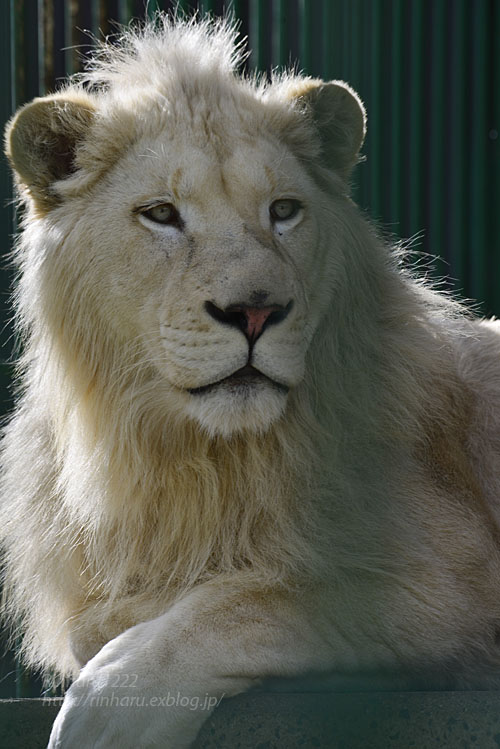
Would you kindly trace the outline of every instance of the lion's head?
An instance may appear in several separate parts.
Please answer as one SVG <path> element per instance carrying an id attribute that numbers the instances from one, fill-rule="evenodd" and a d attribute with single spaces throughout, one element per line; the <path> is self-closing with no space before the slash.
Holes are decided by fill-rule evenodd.
<path id="1" fill-rule="evenodd" d="M 36 302 L 58 321 L 65 351 L 86 351 L 86 363 L 98 377 L 102 366 L 95 345 L 122 352 L 105 376 L 118 381 L 128 366 L 148 367 L 171 414 L 194 420 L 210 434 L 228 436 L 243 429 L 265 431 L 284 411 L 291 392 L 304 382 L 309 347 L 339 283 L 342 247 L 342 220 L 334 214 L 347 200 L 347 181 L 364 136 L 364 110 L 358 98 L 345 84 L 284 76 L 267 85 L 236 76 L 230 27 L 165 23 L 163 33 L 150 40 L 150 32 L 131 36 L 124 51 L 106 57 L 88 76 L 91 86 L 72 84 L 59 94 L 34 101 L 19 112 L 8 131 L 8 153 L 32 210 L 31 232 L 37 224 L 40 279 Z M 329 186 L 328 198 L 317 177 L 322 173 Z"/>

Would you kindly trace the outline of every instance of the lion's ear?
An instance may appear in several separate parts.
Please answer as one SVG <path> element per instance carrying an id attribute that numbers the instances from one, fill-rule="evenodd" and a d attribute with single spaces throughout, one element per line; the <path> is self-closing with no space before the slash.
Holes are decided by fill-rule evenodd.
<path id="1" fill-rule="evenodd" d="M 41 207 L 49 209 L 59 201 L 52 189 L 52 184 L 70 175 L 78 168 L 75 159 L 76 150 L 79 143 L 84 140 L 95 113 L 94 106 L 90 98 L 82 92 L 79 96 L 66 97 L 60 95 L 38 98 L 21 108 L 7 125 L 6 132 L 6 153 L 16 174 L 19 183 L 27 188 L 34 201 Z"/>
<path id="2" fill-rule="evenodd" d="M 329 167 L 335 169 L 344 179 L 348 179 L 352 169 L 359 160 L 359 152 L 364 140 L 366 129 L 366 112 L 358 94 L 345 83 L 341 81 L 324 82 L 320 80 L 308 80 L 305 89 L 297 92 L 297 100 L 311 112 L 313 120 L 319 132 L 324 157 Z"/>

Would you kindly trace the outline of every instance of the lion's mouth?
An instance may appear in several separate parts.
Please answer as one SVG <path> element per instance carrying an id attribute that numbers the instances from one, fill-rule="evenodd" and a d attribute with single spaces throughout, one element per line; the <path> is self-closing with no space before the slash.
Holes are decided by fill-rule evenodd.
<path id="1" fill-rule="evenodd" d="M 268 377 L 251 365 L 247 364 L 227 377 L 200 387 L 187 389 L 190 394 L 197 395 L 207 393 L 221 386 L 229 387 L 232 391 L 242 388 L 247 388 L 262 382 L 267 382 L 283 393 L 287 393 L 289 389 L 286 385 L 275 381 Z"/>

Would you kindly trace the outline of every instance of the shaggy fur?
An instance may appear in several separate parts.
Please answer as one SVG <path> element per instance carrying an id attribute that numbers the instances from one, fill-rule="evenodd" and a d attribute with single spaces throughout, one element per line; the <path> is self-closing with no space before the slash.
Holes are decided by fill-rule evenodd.
<path id="1" fill-rule="evenodd" d="M 327 84 L 288 73 L 269 83 L 237 76 L 241 56 L 229 25 L 159 20 L 155 27 L 127 33 L 119 46 L 104 47 L 84 79 L 22 109 L 8 129 L 7 147 L 26 212 L 15 256 L 20 273 L 15 299 L 23 350 L 17 408 L 4 434 L 1 531 L 4 549 L 5 611 L 23 634 L 23 652 L 28 664 L 71 678 L 89 661 L 67 698 L 52 745 L 75 745 L 97 727 L 122 746 L 134 745 L 129 722 L 88 720 L 70 698 L 84 687 L 98 693 L 113 663 L 140 675 L 146 652 L 155 651 L 144 682 L 177 687 L 188 672 L 187 688 L 221 693 L 214 674 L 225 675 L 224 693 L 236 693 L 262 677 L 297 676 L 312 671 L 389 674 L 423 684 L 454 686 L 498 685 L 500 421 L 499 329 L 495 322 L 475 322 L 459 305 L 416 280 L 402 265 L 400 251 L 384 242 L 348 196 L 348 179 L 364 137 L 364 113 L 358 97 L 344 84 Z M 267 376 L 236 387 L 222 385 L 200 395 L 189 392 L 225 378 L 246 363 L 248 346 L 242 332 L 207 315 L 206 300 L 224 308 L 265 290 L 276 304 L 294 303 L 286 320 L 268 327 L 254 345 L 253 365 Z M 151 737 L 187 747 L 197 726 L 169 711 Z M 303 208 L 289 221 L 269 223 L 269 205 L 282 198 L 299 200 Z M 157 204 L 175 203 L 182 224 L 163 226 L 149 221 L 147 210 Z M 289 387 L 286 396 L 270 379 Z"/>

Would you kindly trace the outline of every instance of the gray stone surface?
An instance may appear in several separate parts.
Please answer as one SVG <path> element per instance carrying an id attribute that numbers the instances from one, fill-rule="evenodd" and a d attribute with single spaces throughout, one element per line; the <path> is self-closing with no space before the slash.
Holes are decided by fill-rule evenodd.
<path id="1" fill-rule="evenodd" d="M 222 703 L 217 714 L 204 725 L 195 749 L 287 749 L 320 747 L 325 749 L 428 749 L 440 747 L 451 749 L 469 748 L 496 749 L 500 748 L 500 692 L 432 692 L 386 693 L 325 694 L 251 694 Z"/>
<path id="2" fill-rule="evenodd" d="M 288 693 L 251 693 L 224 701 L 204 726 L 195 745 L 195 749 L 375 749 L 500 749 L 500 692 L 477 692 L 468 692 Z M 45 747 L 60 701 L 48 702 L 40 699 L 0 700 L 0 749 L 36 749 Z"/>

